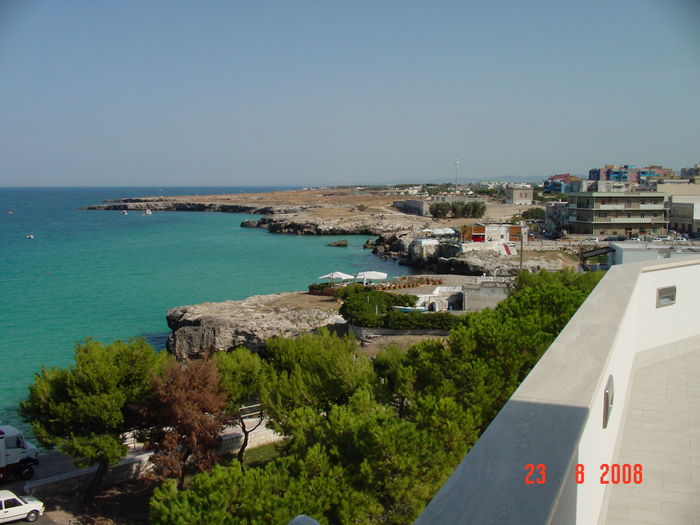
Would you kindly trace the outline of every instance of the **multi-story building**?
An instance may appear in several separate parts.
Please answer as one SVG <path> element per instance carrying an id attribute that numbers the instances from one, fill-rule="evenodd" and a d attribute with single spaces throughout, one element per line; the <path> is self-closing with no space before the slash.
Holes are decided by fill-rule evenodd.
<path id="1" fill-rule="evenodd" d="M 643 234 L 651 234 L 666 233 L 668 226 L 668 206 L 666 194 L 655 192 L 582 192 L 569 194 L 569 231 L 576 234 L 603 235 L 624 235 L 631 237 Z"/>
<path id="2" fill-rule="evenodd" d="M 568 228 L 568 220 L 569 214 L 568 203 L 565 201 L 550 201 L 545 204 L 545 214 L 544 227 L 547 232 L 559 232 L 564 229 Z"/>
<path id="3" fill-rule="evenodd" d="M 639 171 L 634 165 L 607 165 L 602 168 L 597 168 L 589 170 L 589 180 L 602 181 L 610 180 L 611 181 L 638 183 L 639 181 Z"/>
<path id="4" fill-rule="evenodd" d="M 676 177 L 675 172 L 671 169 L 666 168 L 658 165 L 650 165 L 642 168 L 638 168 L 632 165 L 606 165 L 605 167 L 589 170 L 589 180 L 625 182 L 635 184 L 643 183 L 647 181 L 667 178 L 672 179 Z"/>
<path id="5" fill-rule="evenodd" d="M 580 179 L 568 173 L 556 174 L 543 181 L 543 193 L 566 193 L 568 190 L 572 181 L 579 181 Z"/>
<path id="6" fill-rule="evenodd" d="M 696 164 L 692 167 L 686 168 L 681 168 L 681 178 L 685 178 L 690 179 L 700 178 L 700 164 Z"/>

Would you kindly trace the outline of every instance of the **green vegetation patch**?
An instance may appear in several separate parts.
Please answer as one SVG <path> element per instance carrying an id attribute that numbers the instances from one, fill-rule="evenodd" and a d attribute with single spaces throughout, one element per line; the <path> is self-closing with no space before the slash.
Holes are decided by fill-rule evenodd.
<path id="1" fill-rule="evenodd" d="M 600 274 L 557 273 L 520 274 L 512 294 L 495 309 L 469 314 L 445 342 L 431 339 L 413 346 L 406 352 L 392 346 L 379 353 L 373 362 L 361 353 L 352 339 L 339 338 L 325 331 L 293 339 L 274 339 L 267 349 L 265 380 L 259 382 L 259 396 L 270 417 L 269 425 L 288 436 L 282 447 L 280 456 L 259 468 L 219 467 L 195 477 L 187 490 L 178 490 L 171 480 L 156 490 L 151 501 L 151 522 L 156 525 L 213 522 L 228 524 L 284 523 L 303 513 L 323 523 L 403 524 L 412 522 L 454 469 L 600 279 Z M 386 302 L 361 286 L 344 292 L 345 301 L 360 297 L 378 308 Z"/>

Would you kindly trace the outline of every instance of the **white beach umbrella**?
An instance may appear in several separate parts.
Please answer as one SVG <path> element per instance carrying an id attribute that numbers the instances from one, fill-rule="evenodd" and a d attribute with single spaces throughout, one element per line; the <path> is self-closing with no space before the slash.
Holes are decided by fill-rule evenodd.
<path id="1" fill-rule="evenodd" d="M 364 271 L 357 274 L 356 279 L 362 279 L 364 283 L 369 280 L 381 280 L 387 278 L 387 274 L 382 272 L 372 271 Z"/>
<path id="2" fill-rule="evenodd" d="M 338 279 L 343 280 L 354 279 L 354 276 L 338 271 L 336 271 L 329 274 L 323 275 L 325 276 L 320 276 L 319 279 L 331 279 L 333 280 Z"/>

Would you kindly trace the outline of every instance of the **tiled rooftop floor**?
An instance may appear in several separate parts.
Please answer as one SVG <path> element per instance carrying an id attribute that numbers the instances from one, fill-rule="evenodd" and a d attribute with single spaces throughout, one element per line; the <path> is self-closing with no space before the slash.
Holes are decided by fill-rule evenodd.
<path id="1" fill-rule="evenodd" d="M 700 349 L 637 370 L 633 378 L 630 400 L 625 419 L 622 443 L 617 463 L 641 464 L 643 468 L 643 484 L 611 485 L 605 525 L 644 525 L 648 524 L 689 525 L 700 525 Z"/>

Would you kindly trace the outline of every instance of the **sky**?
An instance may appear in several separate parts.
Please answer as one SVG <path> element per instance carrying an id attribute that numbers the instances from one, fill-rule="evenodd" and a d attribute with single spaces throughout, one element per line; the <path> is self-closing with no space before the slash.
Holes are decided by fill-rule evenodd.
<path id="1" fill-rule="evenodd" d="M 102 0 L 0 0 L 0 186 L 326 185 L 434 181 L 460 181 L 521 177 L 537 180 L 562 172 L 581 174 L 605 164 L 661 165 L 678 170 L 700 161 L 700 0 L 543 0 L 373 1 Z"/>

